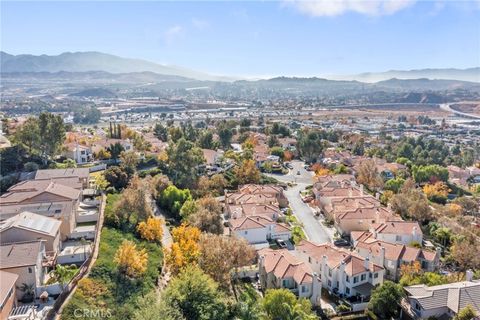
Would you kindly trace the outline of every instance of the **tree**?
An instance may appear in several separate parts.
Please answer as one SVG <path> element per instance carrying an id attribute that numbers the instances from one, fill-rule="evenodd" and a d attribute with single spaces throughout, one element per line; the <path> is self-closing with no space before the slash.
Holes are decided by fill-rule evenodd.
<path id="1" fill-rule="evenodd" d="M 47 157 L 51 157 L 57 154 L 57 152 L 62 145 L 65 139 L 65 127 L 63 117 L 59 115 L 55 115 L 50 113 L 40 113 L 38 120 L 39 134 L 41 139 L 39 144 L 42 156 Z"/>
<path id="2" fill-rule="evenodd" d="M 207 197 L 197 200 L 195 205 L 196 209 L 188 215 L 187 221 L 193 226 L 199 228 L 201 231 L 210 233 L 219 234 L 223 234 L 224 229 L 223 224 L 223 220 L 221 216 L 222 212 L 222 208 L 219 202 L 213 198 Z"/>
<path id="3" fill-rule="evenodd" d="M 383 183 L 378 171 L 376 164 L 373 160 L 369 159 L 362 162 L 359 167 L 357 171 L 357 181 L 362 184 L 366 185 L 370 190 L 374 190 L 381 187 Z"/>
<path id="4" fill-rule="evenodd" d="M 403 290 L 401 286 L 390 281 L 385 281 L 383 284 L 373 290 L 370 301 L 368 305 L 368 309 L 370 310 L 381 319 L 389 319 L 398 315 L 398 306 L 400 302 L 404 295 Z"/>
<path id="5" fill-rule="evenodd" d="M 193 266 L 189 266 L 180 274 L 171 280 L 162 297 L 167 305 L 179 311 L 184 318 L 188 320 L 207 320 L 214 319 L 218 320 L 227 319 L 229 314 L 228 309 L 228 301 L 226 297 L 218 288 L 218 284 L 198 268 Z"/>
<path id="6" fill-rule="evenodd" d="M 432 211 L 428 202 L 425 195 L 421 191 L 411 187 L 411 180 L 407 180 L 404 184 L 400 193 L 394 195 L 390 202 L 393 210 L 398 214 L 405 218 L 410 218 L 418 221 L 423 222 L 430 220 L 432 216 Z"/>
<path id="7" fill-rule="evenodd" d="M 129 187 L 123 191 L 122 196 L 119 201 L 116 202 L 114 209 L 114 217 L 106 217 L 108 222 L 112 225 L 119 227 L 124 230 L 131 230 L 140 222 L 146 220 L 153 215 L 152 209 L 147 197 L 148 193 L 148 187 L 136 176 L 130 183 Z"/>
<path id="8" fill-rule="evenodd" d="M 301 131 L 297 140 L 297 148 L 300 154 L 304 157 L 307 162 L 311 163 L 316 161 L 323 151 L 325 145 L 324 144 L 319 134 L 315 131 L 303 130 L 305 131 Z"/>
<path id="9" fill-rule="evenodd" d="M 154 135 L 160 140 L 164 142 L 167 142 L 168 140 L 168 132 L 167 128 L 160 123 L 156 123 L 153 130 Z"/>
<path id="10" fill-rule="evenodd" d="M 146 221 L 141 221 L 137 226 L 137 231 L 142 239 L 149 241 L 154 241 L 160 244 L 163 236 L 162 219 L 153 217 L 149 217 Z"/>
<path id="11" fill-rule="evenodd" d="M 427 184 L 423 187 L 423 191 L 429 200 L 437 203 L 444 204 L 446 203 L 447 197 L 450 191 L 449 187 L 443 182 L 439 181 L 433 184 Z"/>
<path id="12" fill-rule="evenodd" d="M 480 203 L 477 198 L 473 198 L 462 196 L 464 197 L 459 197 L 454 200 L 453 203 L 461 206 L 462 208 L 462 214 L 467 215 L 473 215 L 479 211 L 479 207 Z"/>
<path id="13" fill-rule="evenodd" d="M 133 172 L 135 171 L 138 164 L 139 164 L 140 160 L 139 156 L 133 151 L 125 152 L 125 151 L 120 154 L 120 157 L 122 165 L 126 167 L 129 171 Z"/>
<path id="14" fill-rule="evenodd" d="M 412 166 L 412 172 L 415 182 L 420 183 L 424 183 L 428 182 L 433 183 L 440 181 L 447 182 L 449 174 L 447 168 L 442 167 L 438 165 L 434 164 L 435 165 L 417 166 Z"/>
<path id="15" fill-rule="evenodd" d="M 283 160 L 284 152 L 282 147 L 272 147 L 270 150 L 270 154 L 273 155 L 278 156 L 280 160 Z"/>
<path id="16" fill-rule="evenodd" d="M 117 160 L 122 152 L 124 152 L 125 149 L 124 148 L 119 142 L 114 143 L 116 144 L 111 144 L 107 149 L 107 150 L 110 154 L 112 159 Z"/>
<path id="17" fill-rule="evenodd" d="M 182 207 L 184 203 L 192 198 L 189 189 L 178 189 L 175 185 L 170 185 L 162 192 L 158 198 L 158 202 L 159 206 L 165 209 L 175 217 L 180 218 L 179 214 Z"/>
<path id="18" fill-rule="evenodd" d="M 38 118 L 31 117 L 26 120 L 22 126 L 16 130 L 14 137 L 14 141 L 19 144 L 25 146 L 27 149 L 29 154 L 31 154 L 35 151 L 39 151 L 38 148 L 40 144 L 40 131 L 38 122 Z"/>
<path id="19" fill-rule="evenodd" d="M 125 239 L 117 250 L 115 254 L 114 261 L 117 264 L 119 272 L 131 278 L 136 278 L 145 273 L 147 269 L 148 259 L 148 254 L 145 249 L 137 250 L 136 244 L 133 242 Z"/>
<path id="20" fill-rule="evenodd" d="M 101 112 L 94 106 L 89 106 L 91 107 L 86 107 L 81 109 L 78 111 L 74 112 L 73 121 L 77 124 L 93 124 L 98 123 L 101 117 Z"/>
<path id="21" fill-rule="evenodd" d="M 452 257 L 462 270 L 473 269 L 475 270 L 480 268 L 480 255 L 477 253 L 480 252 L 480 245 L 477 237 L 469 232 L 464 233 L 459 235 L 455 240 L 451 248 L 451 255 Z"/>
<path id="22" fill-rule="evenodd" d="M 259 183 L 261 175 L 260 172 L 256 166 L 254 160 L 243 160 L 243 161 L 240 166 L 237 166 L 234 171 L 235 176 L 238 180 L 239 184 L 242 184 Z"/>
<path id="23" fill-rule="evenodd" d="M 199 148 L 195 147 L 193 143 L 182 138 L 176 143 L 170 143 L 167 152 L 168 161 L 167 159 L 168 173 L 170 178 L 174 183 L 176 185 L 180 187 L 186 187 L 193 186 L 197 179 L 198 175 L 198 166 L 204 162 L 203 152 Z"/>
<path id="24" fill-rule="evenodd" d="M 95 157 L 98 159 L 103 160 L 110 159 L 112 157 L 111 153 L 106 150 L 103 148 L 96 153 Z"/>
<path id="25" fill-rule="evenodd" d="M 476 318 L 477 314 L 475 310 L 471 305 L 467 305 L 467 306 L 460 310 L 457 315 L 452 319 L 454 320 L 472 320 Z"/>
<path id="26" fill-rule="evenodd" d="M 149 184 L 151 188 L 151 192 L 153 196 L 155 199 L 159 199 L 164 190 L 172 184 L 168 177 L 162 174 L 158 174 L 153 177 L 152 178 L 149 183 Z"/>
<path id="27" fill-rule="evenodd" d="M 240 267 L 251 265 L 255 256 L 255 250 L 244 239 L 240 239 L 233 237 L 226 237 L 222 235 L 208 234 L 203 233 L 200 238 L 199 246 L 200 252 L 199 261 L 199 265 L 201 269 L 219 283 L 225 288 L 230 284 L 232 272 Z"/>
<path id="28" fill-rule="evenodd" d="M 405 183 L 405 179 L 398 177 L 397 178 L 391 179 L 385 182 L 384 188 L 385 190 L 389 190 L 395 193 L 398 193 L 401 189 L 404 183 Z"/>
<path id="29" fill-rule="evenodd" d="M 187 221 L 190 216 L 196 213 L 199 209 L 195 200 L 191 199 L 185 201 L 180 210 L 180 215 L 182 219 L 182 221 Z"/>
<path id="30" fill-rule="evenodd" d="M 128 185 L 130 178 L 128 174 L 122 167 L 117 166 L 113 166 L 105 170 L 104 174 L 105 178 L 109 184 L 111 186 L 118 190 L 125 188 Z"/>
<path id="31" fill-rule="evenodd" d="M 198 146 L 204 149 L 213 149 L 214 147 L 213 135 L 212 131 L 208 130 L 203 130 L 200 135 L 198 139 Z"/>
<path id="32" fill-rule="evenodd" d="M 183 320 L 185 319 L 180 311 L 171 306 L 166 304 L 165 300 L 158 294 L 156 290 L 153 290 L 145 296 L 140 298 L 137 303 L 137 307 L 133 315 L 133 320 Z"/>
<path id="33" fill-rule="evenodd" d="M 109 183 L 106 179 L 104 174 L 100 174 L 96 176 L 94 181 L 96 188 L 99 190 L 105 191 L 108 187 Z"/>
<path id="34" fill-rule="evenodd" d="M 221 146 L 225 149 L 229 149 L 230 147 L 231 140 L 233 135 L 231 129 L 224 127 L 218 130 L 218 134 L 220 141 Z"/>
<path id="35" fill-rule="evenodd" d="M 262 308 L 266 315 L 266 319 L 273 320 L 290 320 L 299 319 L 304 320 L 317 319 L 311 308 L 311 304 L 309 300 L 303 299 L 297 299 L 293 293 L 287 289 L 268 289 L 262 302 Z"/>
<path id="36" fill-rule="evenodd" d="M 53 273 L 53 281 L 60 283 L 64 288 L 66 283 L 67 283 L 75 276 L 78 271 L 78 267 L 74 265 L 69 265 L 71 266 L 57 264 Z"/>
<path id="37" fill-rule="evenodd" d="M 172 230 L 172 236 L 173 242 L 170 248 L 166 248 L 164 251 L 164 255 L 165 263 L 171 273 L 175 275 L 190 265 L 196 265 L 200 254 L 199 245 L 198 243 L 200 239 L 200 230 L 195 227 L 191 227 L 183 224 Z"/>
<path id="38" fill-rule="evenodd" d="M 453 235 L 450 229 L 446 227 L 441 227 L 432 232 L 432 236 L 434 237 L 436 241 L 440 242 L 444 247 L 447 247 L 450 243 L 453 236 Z"/>

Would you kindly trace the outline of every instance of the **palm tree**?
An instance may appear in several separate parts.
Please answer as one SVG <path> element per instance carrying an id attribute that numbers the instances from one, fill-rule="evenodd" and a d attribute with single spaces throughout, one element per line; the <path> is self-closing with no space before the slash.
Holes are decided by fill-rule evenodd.
<path id="1" fill-rule="evenodd" d="M 22 284 L 18 289 L 24 293 L 22 300 L 29 302 L 33 301 L 34 295 L 35 297 L 35 288 L 33 284 L 29 284 L 23 283 Z"/>
<path id="2" fill-rule="evenodd" d="M 74 265 L 67 266 L 57 265 L 54 271 L 54 276 L 53 274 L 54 279 L 62 285 L 62 287 L 65 287 L 65 284 L 71 280 L 75 275 L 78 272 L 78 268 Z"/>

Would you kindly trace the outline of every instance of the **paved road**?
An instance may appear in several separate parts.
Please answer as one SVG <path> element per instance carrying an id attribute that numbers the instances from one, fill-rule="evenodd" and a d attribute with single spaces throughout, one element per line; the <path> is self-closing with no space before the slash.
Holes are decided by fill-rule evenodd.
<path id="1" fill-rule="evenodd" d="M 290 170 L 289 174 L 285 175 L 269 175 L 282 182 L 294 182 L 298 184 L 289 188 L 284 192 L 288 200 L 289 200 L 290 206 L 294 214 L 302 224 L 308 239 L 318 243 L 331 242 L 331 238 L 321 221 L 316 219 L 311 208 L 303 202 L 300 195 L 300 191 L 302 191 L 309 185 L 313 183 L 312 173 L 307 171 L 303 168 L 304 163 L 300 161 L 292 161 L 293 169 Z M 300 172 L 299 176 L 296 172 Z"/>
<path id="2" fill-rule="evenodd" d="M 480 115 L 472 114 L 470 114 L 458 111 L 451 108 L 449 104 L 440 104 L 440 108 L 443 110 L 451 112 L 457 115 L 469 118 L 480 119 Z"/>

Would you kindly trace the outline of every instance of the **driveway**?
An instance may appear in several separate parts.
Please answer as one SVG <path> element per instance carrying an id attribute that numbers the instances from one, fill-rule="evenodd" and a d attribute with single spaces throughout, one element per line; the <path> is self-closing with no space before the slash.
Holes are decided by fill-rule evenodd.
<path id="1" fill-rule="evenodd" d="M 321 223 L 321 219 L 317 220 L 311 207 L 302 201 L 300 194 L 307 186 L 313 184 L 313 173 L 309 172 L 304 169 L 304 162 L 298 161 L 291 161 L 293 169 L 290 169 L 288 174 L 284 175 L 277 175 L 271 174 L 270 176 L 282 182 L 288 182 L 297 183 L 292 187 L 288 187 L 285 193 L 285 195 L 289 201 L 290 206 L 294 214 L 303 225 L 307 238 L 311 241 L 319 243 L 331 242 L 331 232 L 328 232 L 325 226 Z M 301 173 L 298 176 L 297 172 Z"/>

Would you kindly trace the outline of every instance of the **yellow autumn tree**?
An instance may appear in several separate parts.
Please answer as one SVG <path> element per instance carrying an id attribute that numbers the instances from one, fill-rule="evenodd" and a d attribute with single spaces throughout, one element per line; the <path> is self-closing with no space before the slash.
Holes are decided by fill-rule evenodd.
<path id="1" fill-rule="evenodd" d="M 318 168 L 315 172 L 316 176 L 320 177 L 321 176 L 326 176 L 330 174 L 331 174 L 330 170 L 326 168 L 322 167 Z"/>
<path id="2" fill-rule="evenodd" d="M 429 200 L 435 202 L 441 203 L 445 203 L 448 195 L 450 191 L 449 187 L 442 181 L 440 181 L 433 184 L 427 184 L 423 187 L 423 191 Z"/>
<path id="3" fill-rule="evenodd" d="M 140 222 L 137 226 L 137 231 L 142 239 L 149 241 L 156 242 L 160 243 L 162 239 L 163 234 L 162 221 L 160 218 L 150 217 L 145 221 Z"/>
<path id="4" fill-rule="evenodd" d="M 117 264 L 119 271 L 129 277 L 134 278 L 139 276 L 143 274 L 147 270 L 148 256 L 146 249 L 138 250 L 135 243 L 125 239 L 117 250 L 115 254 L 114 261 Z"/>
<path id="5" fill-rule="evenodd" d="M 199 242 L 201 233 L 198 228 L 189 226 L 183 223 L 181 226 L 177 227 L 172 230 L 172 237 L 173 241 L 172 245 L 164 250 L 164 256 L 166 265 L 171 273 L 175 275 L 189 265 L 196 265 L 200 254 Z"/>
<path id="6" fill-rule="evenodd" d="M 261 174 L 258 168 L 257 168 L 254 160 L 248 159 L 250 160 L 245 160 L 240 164 L 242 165 L 237 166 L 234 171 L 236 177 L 237 177 L 239 184 L 259 183 L 261 176 Z"/>

